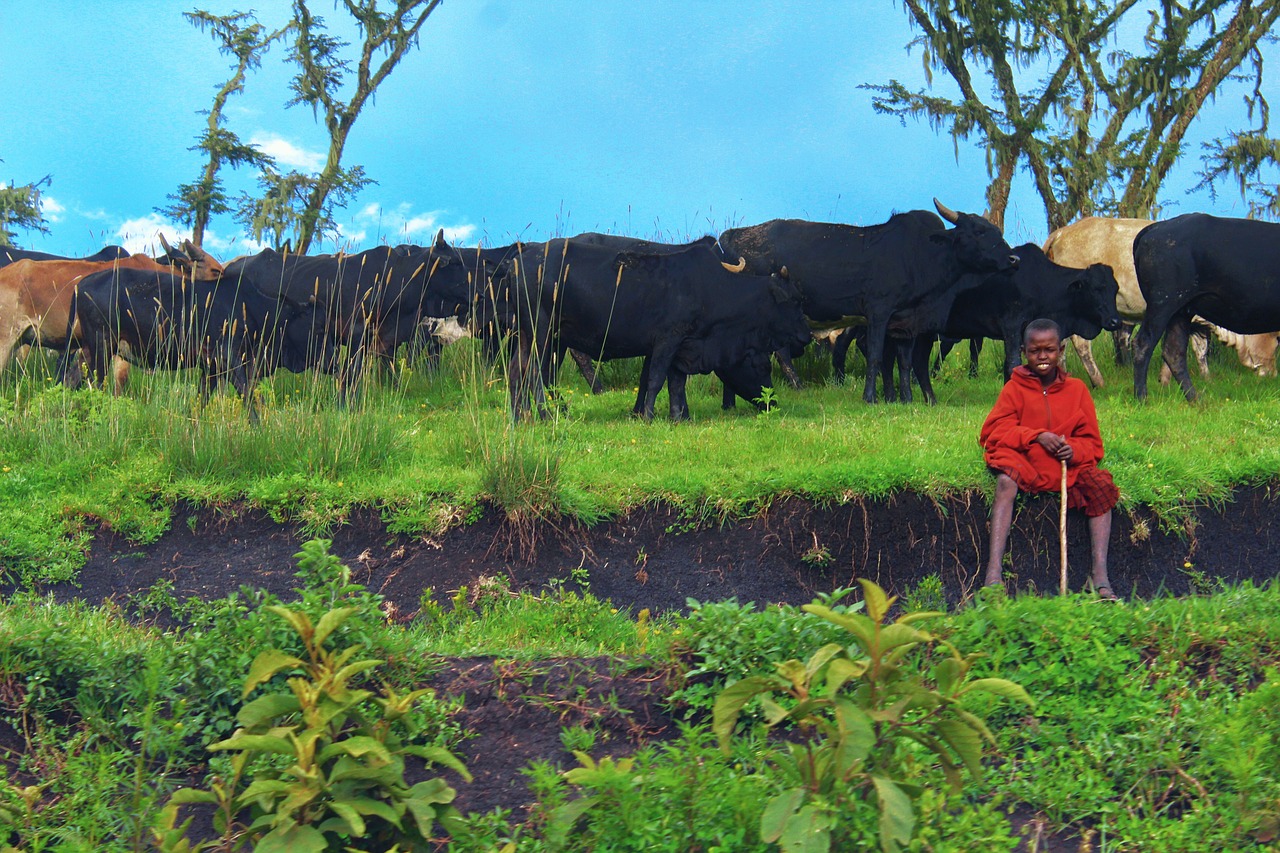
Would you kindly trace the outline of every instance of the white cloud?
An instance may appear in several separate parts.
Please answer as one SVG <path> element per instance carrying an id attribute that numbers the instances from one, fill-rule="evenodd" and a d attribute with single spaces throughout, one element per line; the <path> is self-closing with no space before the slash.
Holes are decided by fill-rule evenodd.
<path id="1" fill-rule="evenodd" d="M 370 203 L 353 216 L 352 224 L 366 232 L 372 230 L 376 239 L 390 243 L 408 242 L 422 244 L 434 239 L 436 232 L 443 227 L 446 240 L 453 242 L 466 241 L 477 231 L 476 225 L 465 223 L 445 224 L 443 211 L 413 213 L 412 204 L 406 202 L 389 209 L 377 203 Z M 343 228 L 344 236 L 352 236 L 353 229 Z"/>
<path id="2" fill-rule="evenodd" d="M 59 223 L 62 219 L 62 215 L 65 211 L 65 207 L 48 194 L 41 194 L 41 208 L 43 216 L 51 223 Z"/>
<path id="3" fill-rule="evenodd" d="M 238 234 L 225 238 L 212 230 L 206 230 L 203 239 L 203 248 L 224 262 L 234 257 L 242 255 L 255 254 L 270 246 L 268 242 L 255 240 L 243 234 Z"/>
<path id="4" fill-rule="evenodd" d="M 309 172 L 319 172 L 325 161 L 325 153 L 307 150 L 298 146 L 278 134 L 267 132 L 257 132 L 250 137 L 249 144 L 275 159 L 279 165 L 290 168 L 299 169 Z"/>
<path id="5" fill-rule="evenodd" d="M 131 253 L 143 252 L 147 254 L 156 255 L 164 253 L 157 236 L 162 232 L 170 245 L 176 246 L 182 239 L 191 237 L 190 229 L 166 220 L 153 212 L 144 216 L 127 220 L 120 224 L 115 232 L 115 236 L 120 240 L 120 244 Z"/>

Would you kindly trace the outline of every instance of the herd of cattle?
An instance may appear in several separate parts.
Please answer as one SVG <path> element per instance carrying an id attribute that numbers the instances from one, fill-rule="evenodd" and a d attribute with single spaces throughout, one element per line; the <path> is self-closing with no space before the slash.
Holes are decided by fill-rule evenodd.
<path id="1" fill-rule="evenodd" d="M 773 357 L 794 383 L 792 362 L 819 331 L 838 330 L 832 354 L 840 377 L 848 347 L 856 340 L 867 355 L 863 399 L 875 403 L 879 376 L 886 396 L 910 400 L 913 376 L 928 401 L 935 401 L 928 364 L 935 342 L 1003 340 L 1006 374 L 1017 364 L 1023 326 L 1039 316 L 1053 319 L 1072 337 L 1094 384 L 1102 383 L 1087 343 L 1105 329 L 1119 333 L 1124 322 L 1142 322 L 1134 344 L 1135 394 L 1143 397 L 1154 346 L 1164 338 L 1164 361 L 1190 400 L 1196 395 L 1186 365 L 1187 348 L 1206 327 L 1237 349 L 1244 364 L 1273 374 L 1280 317 L 1280 224 L 1190 214 L 1166 221 L 1085 219 L 1053 233 L 1044 245 L 1008 246 L 997 228 L 980 216 L 955 212 L 935 200 L 936 212 L 915 209 L 870 227 L 780 219 L 677 246 L 597 233 L 483 250 L 453 247 L 439 234 L 432 246 L 384 246 L 353 254 L 302 256 L 267 250 L 222 264 L 189 242 L 155 259 L 113 248 L 81 260 L 0 248 L 0 370 L 22 344 L 60 350 L 58 377 L 69 386 L 81 381 L 81 360 L 95 382 L 121 389 L 130 363 L 152 369 L 198 368 L 204 398 L 221 381 L 233 384 L 254 420 L 253 383 L 277 369 L 334 373 L 342 399 L 350 398 L 368 358 L 391 358 L 401 345 L 418 346 L 439 320 L 454 318 L 492 354 L 506 353 L 512 413 L 543 406 L 556 369 L 568 352 L 588 371 L 592 361 L 643 357 L 635 413 L 651 419 L 659 390 L 667 385 L 671 418 L 687 418 L 686 376 L 713 373 L 724 382 L 726 407 L 738 396 L 759 406 L 771 384 Z"/>

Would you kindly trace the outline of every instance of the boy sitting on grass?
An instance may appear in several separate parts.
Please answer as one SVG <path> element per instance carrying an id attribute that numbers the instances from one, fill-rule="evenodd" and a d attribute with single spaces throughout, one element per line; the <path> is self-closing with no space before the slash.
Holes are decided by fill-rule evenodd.
<path id="1" fill-rule="evenodd" d="M 1120 495 L 1109 472 L 1098 467 L 1104 452 L 1094 403 L 1083 381 L 1068 376 L 1059 365 L 1063 350 L 1060 329 L 1053 320 L 1039 319 L 1028 324 L 1024 333 L 1022 351 L 1026 364 L 1016 367 L 982 426 L 979 439 L 986 462 L 996 478 L 996 493 L 991 515 L 989 550 L 984 585 L 1002 585 L 1002 558 L 1007 545 L 1015 499 L 1019 490 L 1030 492 L 1059 491 L 1062 473 L 1061 462 L 1066 462 L 1068 508 L 1081 509 L 1088 518 L 1092 556 L 1091 584 L 1101 599 L 1117 601 L 1106 570 L 1112 511 Z"/>

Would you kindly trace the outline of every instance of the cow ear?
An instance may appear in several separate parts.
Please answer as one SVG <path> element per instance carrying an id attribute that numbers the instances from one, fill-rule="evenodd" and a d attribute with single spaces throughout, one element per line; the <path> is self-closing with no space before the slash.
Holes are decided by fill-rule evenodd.
<path id="1" fill-rule="evenodd" d="M 444 250 L 450 248 L 444 237 L 444 229 L 440 228 L 437 233 L 435 240 L 434 245 L 437 250 Z"/>
<path id="2" fill-rule="evenodd" d="M 784 264 L 779 271 L 779 275 L 783 280 L 789 280 L 789 272 L 786 266 Z"/>
<path id="3" fill-rule="evenodd" d="M 784 304 L 791 299 L 791 295 L 785 287 L 779 284 L 777 280 L 771 278 L 769 286 L 770 292 L 773 297 L 775 303 L 780 304 Z"/>
<path id="4" fill-rule="evenodd" d="M 936 243 L 944 245 L 949 244 L 952 240 L 951 231 L 945 231 L 943 232 L 934 232 L 929 235 L 930 241 Z"/>
<path id="5" fill-rule="evenodd" d="M 1068 285 L 1068 291 L 1080 291 L 1085 289 L 1086 285 L 1086 280 L 1082 277 L 1076 277 L 1071 280 Z"/>

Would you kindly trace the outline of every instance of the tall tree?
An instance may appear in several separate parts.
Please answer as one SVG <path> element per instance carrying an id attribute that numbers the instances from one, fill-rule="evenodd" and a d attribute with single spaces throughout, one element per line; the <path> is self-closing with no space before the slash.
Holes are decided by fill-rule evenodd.
<path id="1" fill-rule="evenodd" d="M 957 141 L 977 135 L 986 149 L 991 180 L 987 189 L 988 217 L 1002 225 L 1012 183 L 1019 167 L 1027 169 L 1043 202 L 1051 231 L 1084 214 L 1153 215 L 1164 179 L 1182 154 L 1185 135 L 1206 102 L 1226 83 L 1243 79 L 1257 92 L 1263 79 L 1260 44 L 1280 16 L 1280 3 L 1248 0 L 1030 0 L 902 0 L 907 13 L 921 33 L 908 47 L 921 47 L 929 85 L 934 71 L 946 71 L 960 89 L 956 100 L 909 89 L 896 80 L 868 87 L 878 92 L 873 105 L 881 113 L 927 119 L 935 129 L 945 129 Z M 1148 24 L 1137 50 L 1115 46 L 1120 30 L 1143 16 Z M 992 95 L 985 100 L 974 77 L 987 76 Z"/>
<path id="2" fill-rule="evenodd" d="M 306 252 L 317 235 L 322 233 L 333 210 L 370 181 L 359 168 L 345 169 L 340 165 L 348 136 L 364 106 L 411 47 L 416 46 L 420 29 L 442 0 L 394 0 L 393 8 L 379 9 L 379 0 L 340 0 L 341 5 L 352 16 L 363 39 L 354 66 L 354 84 L 342 93 L 353 63 L 341 54 L 350 44 L 328 33 L 322 19 L 311 12 L 307 0 L 293 0 L 295 37 L 289 57 L 298 69 L 290 85 L 294 96 L 287 105 L 309 104 L 318 120 L 322 120 L 329 135 L 329 146 L 325 165 L 311 180 L 297 219 L 298 252 Z"/>
<path id="3" fill-rule="evenodd" d="M 51 182 L 51 176 L 47 175 L 40 180 L 23 185 L 16 185 L 11 181 L 8 185 L 0 184 L 0 246 L 12 246 L 17 234 L 13 229 L 33 230 L 47 235 L 48 229 L 43 215 L 41 193 L 41 187 L 48 186 Z"/>
<path id="4" fill-rule="evenodd" d="M 1232 179 L 1237 183 L 1241 197 L 1249 206 L 1249 216 L 1257 218 L 1280 218 L 1280 152 L 1280 139 L 1267 137 L 1264 133 L 1252 131 L 1231 134 L 1228 141 L 1216 140 L 1205 145 L 1204 169 L 1200 172 L 1201 182 L 1196 188 L 1205 188 L 1215 195 L 1217 182 Z M 1274 176 L 1269 180 L 1265 178 L 1266 173 Z"/>
<path id="5" fill-rule="evenodd" d="M 271 157 L 242 142 L 237 135 L 224 126 L 223 111 L 229 97 L 244 90 L 247 71 L 260 67 L 262 57 L 274 42 L 289 32 L 291 24 L 270 32 L 255 19 L 253 12 L 234 12 L 221 17 L 200 9 L 183 14 L 194 27 L 211 34 L 220 52 L 235 58 L 232 76 L 218 89 L 211 109 L 201 113 L 207 116 L 206 129 L 191 150 L 204 152 L 207 158 L 200 177 L 193 183 L 180 185 L 177 193 L 167 196 L 174 204 L 156 211 L 172 220 L 192 227 L 192 243 L 202 247 L 204 234 L 211 217 L 232 210 L 219 174 L 223 164 L 235 168 L 248 164 L 263 169 L 275 166 Z"/>

